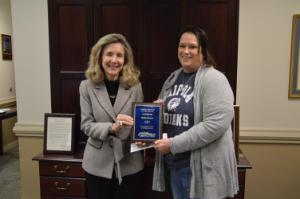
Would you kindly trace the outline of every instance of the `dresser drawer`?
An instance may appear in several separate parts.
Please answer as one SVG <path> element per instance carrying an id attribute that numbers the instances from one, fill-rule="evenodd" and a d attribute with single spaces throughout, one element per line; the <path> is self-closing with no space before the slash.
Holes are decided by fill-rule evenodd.
<path id="1" fill-rule="evenodd" d="M 79 178 L 69 178 L 63 177 L 65 178 L 57 177 L 51 177 L 41 176 L 40 179 L 40 183 L 41 195 L 46 195 L 53 196 L 57 195 L 58 196 L 68 196 L 85 197 L 86 195 L 86 190 L 85 179 Z"/>
<path id="2" fill-rule="evenodd" d="M 58 162 L 57 162 L 40 162 L 39 167 L 41 177 L 42 176 L 60 176 L 79 177 L 85 177 L 84 172 L 84 171 L 79 163 Z"/>

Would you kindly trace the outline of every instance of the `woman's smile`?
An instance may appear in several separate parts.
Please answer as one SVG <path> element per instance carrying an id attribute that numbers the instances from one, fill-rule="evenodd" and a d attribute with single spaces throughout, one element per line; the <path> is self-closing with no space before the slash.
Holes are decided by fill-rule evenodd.
<path id="1" fill-rule="evenodd" d="M 104 50 L 102 60 L 102 65 L 106 78 L 110 80 L 117 80 L 119 77 L 120 72 L 122 71 L 125 60 L 125 51 L 123 45 L 119 43 L 112 43 L 105 47 Z"/>
<path id="2" fill-rule="evenodd" d="M 193 34 L 189 32 L 185 33 L 181 36 L 178 48 L 178 58 L 185 72 L 193 72 L 197 70 L 199 68 L 203 61 L 203 56 L 201 52 L 201 46 L 199 46 L 196 36 Z"/>

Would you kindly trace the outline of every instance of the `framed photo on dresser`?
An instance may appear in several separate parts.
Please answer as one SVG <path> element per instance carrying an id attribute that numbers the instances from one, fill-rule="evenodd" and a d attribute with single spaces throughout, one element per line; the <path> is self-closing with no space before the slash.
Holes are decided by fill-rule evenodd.
<path id="1" fill-rule="evenodd" d="M 75 114 L 55 113 L 45 113 L 44 124 L 44 153 L 46 154 L 50 153 L 67 154 L 73 154 L 74 152 L 75 120 Z"/>

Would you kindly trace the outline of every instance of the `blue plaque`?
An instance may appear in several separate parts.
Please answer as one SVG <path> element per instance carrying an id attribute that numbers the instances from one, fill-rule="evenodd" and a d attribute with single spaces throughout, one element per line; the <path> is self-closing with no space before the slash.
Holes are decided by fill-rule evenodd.
<path id="1" fill-rule="evenodd" d="M 139 141 L 152 142 L 156 140 L 161 138 L 162 120 L 162 104 L 152 103 L 134 103 L 133 106 L 134 125 L 133 132 L 133 140 L 135 141 Z"/>

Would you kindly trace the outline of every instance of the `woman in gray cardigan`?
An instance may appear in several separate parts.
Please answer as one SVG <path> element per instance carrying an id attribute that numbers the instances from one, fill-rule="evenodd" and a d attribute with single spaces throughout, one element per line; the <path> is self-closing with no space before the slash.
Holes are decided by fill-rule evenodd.
<path id="1" fill-rule="evenodd" d="M 170 181 L 173 197 L 175 199 L 220 199 L 228 197 L 232 197 L 238 192 L 238 182 L 237 169 L 232 136 L 231 123 L 234 114 L 233 105 L 234 97 L 230 86 L 225 76 L 213 67 L 215 64 L 208 51 L 206 33 L 198 27 L 190 26 L 181 31 L 178 49 L 178 58 L 182 67 L 171 74 L 164 83 L 159 98 L 156 102 L 160 102 L 164 103 L 164 131 L 169 137 L 155 141 L 155 148 L 158 152 L 156 156 L 156 162 L 154 170 L 153 185 L 153 189 L 159 191 L 164 191 L 165 187 L 164 176 L 164 168 L 168 169 L 170 173 Z"/>
<path id="2" fill-rule="evenodd" d="M 80 94 L 81 120 L 81 129 L 88 137 L 87 143 L 84 152 L 82 167 L 86 173 L 88 196 L 89 199 L 107 199 L 136 198 L 136 194 L 140 183 L 143 166 L 143 157 L 140 152 L 132 153 L 129 152 L 131 128 L 133 124 L 132 111 L 132 102 L 143 102 L 143 94 L 141 85 L 139 81 L 139 71 L 134 65 L 131 47 L 123 35 L 117 34 L 108 34 L 99 39 L 92 49 L 90 55 L 89 66 L 86 72 L 87 80 L 82 81 L 79 88 Z"/>

